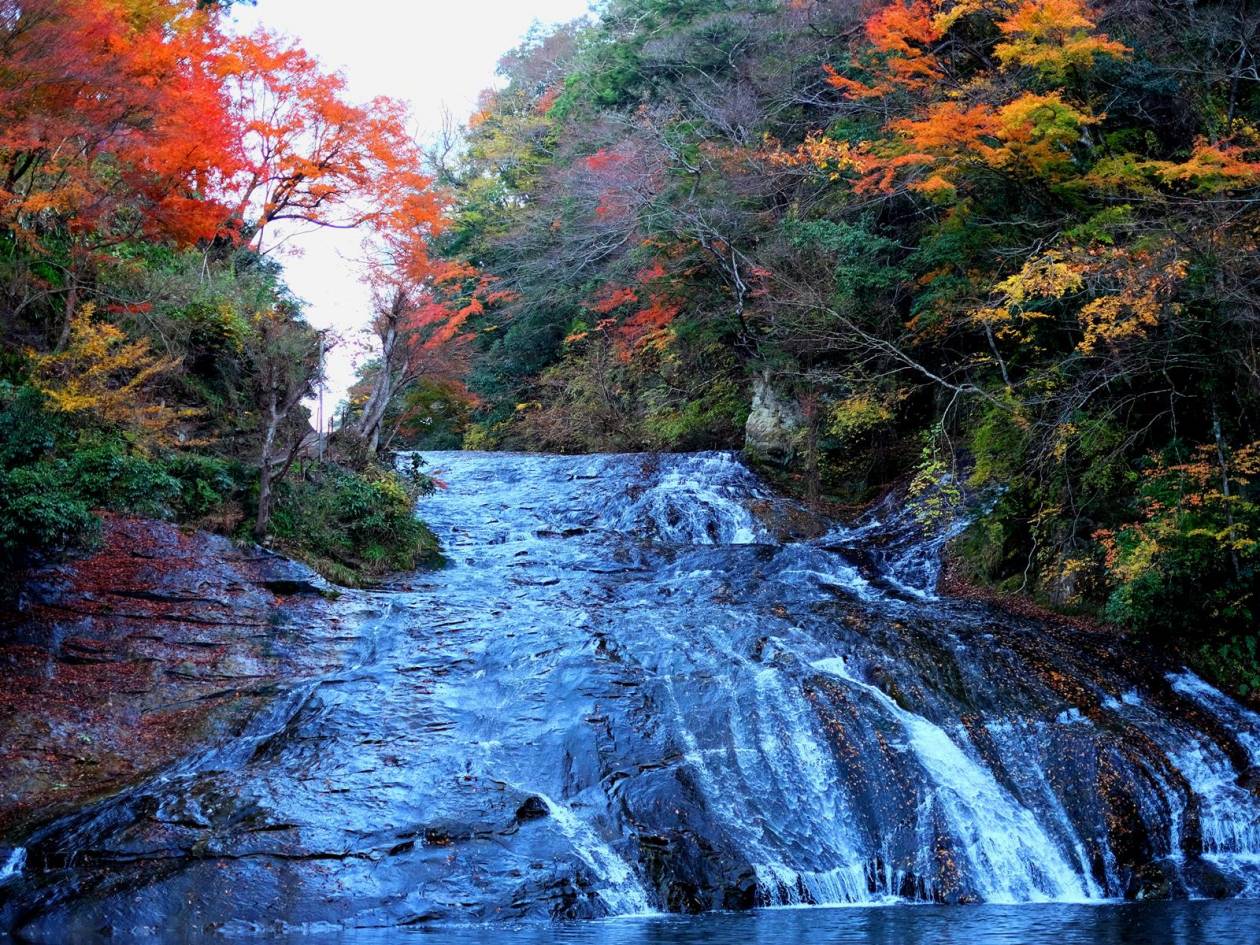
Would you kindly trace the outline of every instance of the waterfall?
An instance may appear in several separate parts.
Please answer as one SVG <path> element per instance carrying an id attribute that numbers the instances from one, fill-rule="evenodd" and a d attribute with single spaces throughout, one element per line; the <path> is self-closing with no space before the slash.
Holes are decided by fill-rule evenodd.
<path id="1" fill-rule="evenodd" d="M 1215 716 L 1233 733 L 1248 752 L 1252 765 L 1260 765 L 1260 715 L 1247 709 L 1217 690 L 1193 673 L 1185 672 L 1169 674 L 1168 679 L 1174 690 L 1193 699 Z"/>
<path id="2" fill-rule="evenodd" d="M 345 591 L 342 634 L 359 641 L 342 661 L 287 684 L 264 710 L 205 751 L 89 809 L 46 825 L 0 853 L 4 897 L 50 941 L 73 939 L 73 929 L 158 925 L 174 913 L 203 927 L 267 928 L 282 900 L 286 923 L 360 922 L 370 924 L 596 918 L 652 912 L 908 902 L 1073 903 L 1147 897 L 1260 897 L 1260 717 L 1198 677 L 1104 635 L 1051 626 L 938 593 L 939 554 L 949 530 L 928 535 L 891 501 L 854 526 L 827 521 L 773 493 L 732 454 L 582 456 L 436 453 L 423 457 L 449 487 L 421 501 L 419 512 L 441 538 L 450 564 L 380 591 Z"/>
<path id="3" fill-rule="evenodd" d="M 646 474 L 646 481 L 635 486 L 637 493 L 609 523 L 611 529 L 644 533 L 655 540 L 679 544 L 741 545 L 767 540 L 766 532 L 755 520 L 749 509 L 750 500 L 768 498 L 770 494 L 743 465 L 728 453 L 711 453 L 678 458 L 662 456 Z"/>
<path id="4" fill-rule="evenodd" d="M 651 913 L 647 894 L 631 867 L 583 820 L 569 807 L 554 800 L 546 794 L 538 793 L 537 797 L 543 802 L 555 824 L 570 842 L 576 855 L 591 868 L 602 884 L 597 892 L 613 915 L 639 915 Z"/>
<path id="5" fill-rule="evenodd" d="M 1022 807 L 952 738 L 938 725 L 902 708 L 881 690 L 852 676 L 841 657 L 817 660 L 813 667 L 841 679 L 868 695 L 904 728 L 908 745 L 934 788 L 925 801 L 941 807 L 970 866 L 981 897 L 990 902 L 1046 901 L 1081 901 L 1088 898 L 1087 887 L 1046 834 L 1030 810 Z"/>
<path id="6" fill-rule="evenodd" d="M 18 846 L 12 848 L 7 851 L 0 866 L 0 886 L 11 879 L 15 879 L 21 876 L 26 859 L 26 850 L 22 847 Z"/>

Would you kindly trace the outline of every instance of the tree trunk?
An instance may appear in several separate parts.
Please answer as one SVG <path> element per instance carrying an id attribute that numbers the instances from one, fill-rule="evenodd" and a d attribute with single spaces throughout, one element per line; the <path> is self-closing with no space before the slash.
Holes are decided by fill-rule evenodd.
<path id="1" fill-rule="evenodd" d="M 364 413 L 360 422 L 359 433 L 371 453 L 376 453 L 380 442 L 380 433 L 383 420 L 393 395 L 392 375 L 387 360 L 381 367 L 368 400 L 364 407 Z"/>
<path id="2" fill-rule="evenodd" d="M 381 426 L 397 387 L 399 368 L 398 361 L 399 327 L 407 307 L 407 297 L 400 289 L 394 296 L 389 307 L 383 314 L 383 324 L 379 324 L 377 329 L 381 342 L 381 362 L 370 393 L 357 426 L 357 433 L 371 454 L 378 452 L 381 436 Z"/>
<path id="3" fill-rule="evenodd" d="M 69 287 L 64 306 L 64 314 L 62 326 L 55 350 L 59 352 L 64 351 L 70 342 L 74 316 L 78 307 L 78 280 L 71 274 Z"/>
<path id="4" fill-rule="evenodd" d="M 1235 529 L 1227 453 L 1218 412 L 1214 401 L 1212 411 L 1213 430 L 1218 461 L 1220 467 L 1225 510 L 1228 529 L 1229 551 L 1230 559 L 1235 579 L 1241 579 L 1241 567 L 1235 544 Z"/>
<path id="5" fill-rule="evenodd" d="M 272 458 L 280 418 L 277 408 L 276 394 L 273 386 L 269 393 L 268 402 L 268 419 L 260 455 L 260 483 L 257 513 L 254 529 L 255 538 L 261 543 L 268 533 L 271 513 L 273 481 Z"/>

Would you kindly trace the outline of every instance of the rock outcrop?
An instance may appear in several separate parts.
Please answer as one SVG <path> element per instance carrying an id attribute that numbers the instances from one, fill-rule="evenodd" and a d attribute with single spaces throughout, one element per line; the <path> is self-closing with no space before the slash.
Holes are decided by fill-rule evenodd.
<path id="1" fill-rule="evenodd" d="M 308 636 L 308 628 L 332 618 L 322 579 L 309 569 L 259 549 L 242 549 L 224 538 L 203 533 L 186 534 L 168 523 L 112 517 L 106 519 L 102 549 L 89 557 L 42 568 L 29 575 L 17 604 L 0 622 L 0 838 L 107 793 L 186 754 L 200 742 L 228 733 L 267 699 L 276 679 L 312 672 L 320 662 L 319 648 Z"/>
<path id="2" fill-rule="evenodd" d="M 799 406 L 789 397 L 773 386 L 770 376 L 768 371 L 754 381 L 752 405 L 745 426 L 745 448 L 763 458 L 778 462 L 788 462 L 801 446 L 804 434 L 805 421 Z"/>

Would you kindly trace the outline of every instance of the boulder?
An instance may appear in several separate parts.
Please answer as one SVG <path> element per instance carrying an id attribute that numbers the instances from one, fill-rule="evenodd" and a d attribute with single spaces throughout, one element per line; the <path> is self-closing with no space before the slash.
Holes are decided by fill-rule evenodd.
<path id="1" fill-rule="evenodd" d="M 765 372 L 754 381 L 752 402 L 745 428 L 745 449 L 775 462 L 788 462 L 801 446 L 804 437 L 805 419 L 802 411 L 794 399 L 773 386 L 769 372 Z"/>

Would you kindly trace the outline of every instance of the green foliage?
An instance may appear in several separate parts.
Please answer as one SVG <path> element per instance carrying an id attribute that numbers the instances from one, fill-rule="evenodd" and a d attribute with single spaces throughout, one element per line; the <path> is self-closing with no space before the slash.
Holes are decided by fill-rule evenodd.
<path id="1" fill-rule="evenodd" d="M 12 568 L 45 556 L 90 549 L 100 532 L 96 509 L 196 523 L 220 513 L 228 503 L 239 500 L 244 490 L 244 471 L 240 465 L 218 457 L 188 452 L 141 453 L 115 431 L 99 429 L 73 429 L 57 412 L 49 410 L 41 394 L 32 387 L 0 384 L 0 425 L 9 432 L 0 441 L 0 561 Z"/>
<path id="2" fill-rule="evenodd" d="M 64 464 L 44 461 L 38 463 L 0 472 L 0 569 L 10 578 L 20 566 L 41 554 L 90 548 L 98 537 L 100 524 L 88 501 L 68 485 Z"/>
<path id="3" fill-rule="evenodd" d="M 901 284 L 908 276 L 905 269 L 889 262 L 900 255 L 897 241 L 872 231 L 869 221 L 848 222 L 825 219 L 798 220 L 789 218 L 784 225 L 785 235 L 796 247 L 828 255 L 834 262 L 834 289 L 838 297 L 845 300 L 860 301 L 875 293 L 887 291 Z"/>
<path id="4" fill-rule="evenodd" d="M 1221 475 L 1204 453 L 1185 462 L 1168 464 L 1159 458 L 1147 469 L 1137 494 L 1141 516 L 1115 530 L 1106 530 L 1098 535 L 1106 549 L 1112 589 L 1106 605 L 1106 617 L 1148 636 L 1170 642 L 1208 638 L 1229 638 L 1254 626 L 1260 578 L 1260 505 L 1248 493 L 1247 478 L 1230 470 L 1234 483 L 1230 496 L 1223 493 L 1216 478 Z"/>
<path id="5" fill-rule="evenodd" d="M 253 475 L 243 464 L 212 455 L 187 452 L 171 454 L 165 461 L 165 472 L 178 483 L 179 491 L 170 503 L 174 515 L 179 521 L 199 523 L 218 515 L 230 503 L 238 501 L 246 492 Z"/>
<path id="6" fill-rule="evenodd" d="M 1006 492 L 992 502 L 990 507 L 972 521 L 955 542 L 954 549 L 965 577 L 983 584 L 997 584 L 1017 580 L 1022 583 L 1022 569 L 1027 566 L 1027 561 L 1020 561 L 1019 557 L 1028 534 L 1026 497 L 1018 492 Z"/>
<path id="7" fill-rule="evenodd" d="M 894 410 L 880 398 L 867 393 L 851 395 L 831 405 L 827 419 L 827 432 L 844 443 L 851 444 L 894 422 Z"/>
<path id="8" fill-rule="evenodd" d="M 402 414 L 400 448 L 437 450 L 459 449 L 468 423 L 468 410 L 464 394 L 449 384 L 422 379 L 403 395 L 400 410 Z"/>
<path id="9" fill-rule="evenodd" d="M 1260 653 L 1257 635 L 1253 632 L 1242 635 L 1232 636 L 1218 643 L 1204 645 L 1193 655 L 1196 669 L 1198 669 L 1223 688 L 1235 691 L 1244 697 L 1255 698 L 1260 692 Z"/>
<path id="10" fill-rule="evenodd" d="M 648 411 L 644 421 L 645 434 L 649 440 L 674 448 L 703 448 L 727 441 L 731 431 L 741 429 L 747 417 L 748 409 L 741 390 L 730 379 L 719 379 L 698 398 L 675 405 L 666 402 Z"/>
<path id="11" fill-rule="evenodd" d="M 949 525 L 962 511 L 963 493 L 948 462 L 949 453 L 941 448 L 941 431 L 938 427 L 926 435 L 919 465 L 908 489 L 908 503 L 913 514 L 923 528 L 929 532 L 941 529 Z"/>
<path id="12" fill-rule="evenodd" d="M 0 469 L 0 562 L 11 568 L 44 555 L 90 548 L 99 533 L 99 524 L 92 510 L 101 509 L 161 517 L 167 516 L 180 493 L 180 484 L 158 460 L 130 453 L 120 440 L 59 444 L 55 436 L 38 442 L 39 450 L 5 450 L 5 461 Z M 31 408 L 31 398 L 20 394 L 4 413 L 8 417 Z M 31 427 L 18 427 L 11 444 L 35 446 L 34 438 L 20 435 Z"/>
<path id="13" fill-rule="evenodd" d="M 43 395 L 33 387 L 27 385 L 15 386 L 7 382 L 0 382 L 0 429 L 5 433 L 0 439 L 0 468 L 9 469 L 19 465 L 33 462 L 50 453 L 65 433 L 64 424 L 60 416 L 45 410 Z"/>
<path id="14" fill-rule="evenodd" d="M 1002 484 L 1009 486 L 1022 469 L 1026 460 L 1029 436 L 1028 430 L 1020 425 L 1013 401 L 1009 397 L 1002 402 L 986 404 L 970 438 L 970 447 L 973 459 L 970 481 L 975 486 Z"/>
<path id="15" fill-rule="evenodd" d="M 482 421 L 470 425 L 463 436 L 460 449 L 474 451 L 490 451 L 499 448 L 502 444 L 505 433 L 504 424 L 490 421 Z"/>
<path id="16" fill-rule="evenodd" d="M 68 454 L 67 460 L 55 460 L 50 463 L 60 471 L 65 488 L 97 507 L 149 517 L 162 518 L 172 516 L 172 505 L 180 497 L 180 482 L 168 472 L 161 460 L 129 452 L 121 442 L 114 440 L 84 444 Z"/>
<path id="17" fill-rule="evenodd" d="M 391 572 L 410 570 L 437 561 L 438 545 L 432 533 L 415 515 L 416 499 L 434 488 L 432 481 L 422 474 L 406 477 L 391 471 L 371 468 L 359 474 L 330 464 L 315 468 L 310 476 L 285 481 L 279 487 L 271 528 L 278 546 L 312 564 L 333 580 L 350 585 L 362 585 Z"/>

